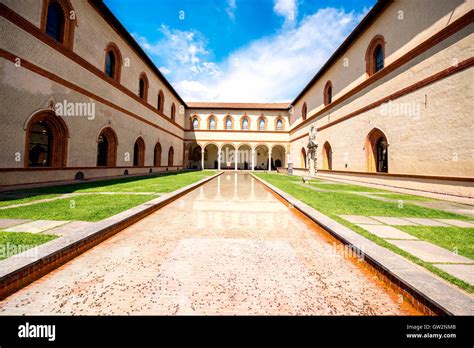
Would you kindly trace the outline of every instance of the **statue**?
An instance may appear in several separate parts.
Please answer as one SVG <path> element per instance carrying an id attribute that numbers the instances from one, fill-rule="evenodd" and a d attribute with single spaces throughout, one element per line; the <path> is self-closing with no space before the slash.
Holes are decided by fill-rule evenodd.
<path id="1" fill-rule="evenodd" d="M 317 129 L 315 124 L 312 124 L 308 135 L 309 139 L 308 146 L 307 144 L 308 150 L 308 162 L 309 174 L 314 176 L 317 172 L 317 151 L 318 145 L 316 141 Z"/>

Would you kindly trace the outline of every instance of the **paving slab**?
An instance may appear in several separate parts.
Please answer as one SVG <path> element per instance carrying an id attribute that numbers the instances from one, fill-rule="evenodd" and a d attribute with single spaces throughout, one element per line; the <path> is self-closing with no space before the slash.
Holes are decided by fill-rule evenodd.
<path id="1" fill-rule="evenodd" d="M 399 230 L 391 226 L 379 225 L 367 225 L 359 224 L 357 225 L 363 228 L 373 234 L 379 237 L 387 239 L 397 239 L 414 240 L 419 239 L 407 233 Z"/>
<path id="2" fill-rule="evenodd" d="M 0 219 L 0 229 L 8 228 L 14 226 L 26 223 L 31 221 L 33 220 L 25 219 Z"/>
<path id="3" fill-rule="evenodd" d="M 469 265 L 455 264 L 435 264 L 436 267 L 472 285 L 474 285 L 474 264 Z"/>
<path id="4" fill-rule="evenodd" d="M 59 226 L 68 223 L 68 221 L 53 220 L 37 220 L 33 221 L 5 229 L 6 232 L 22 232 L 39 233 Z"/>
<path id="5" fill-rule="evenodd" d="M 411 221 L 406 220 L 402 218 L 392 217 L 387 217 L 371 216 L 371 218 L 381 222 L 388 225 L 401 226 L 414 226 L 419 225 Z"/>
<path id="6" fill-rule="evenodd" d="M 448 227 L 449 225 L 442 222 L 431 219 L 425 218 L 404 218 L 404 219 L 415 223 L 424 226 L 433 226 Z"/>
<path id="7" fill-rule="evenodd" d="M 352 215 L 338 215 L 342 218 L 352 223 L 359 224 L 369 224 L 380 225 L 380 222 L 372 219 L 368 217 L 364 216 Z"/>
<path id="8" fill-rule="evenodd" d="M 463 220 L 449 219 L 435 219 L 435 220 L 454 226 L 464 228 L 474 228 L 474 223 L 468 222 Z"/>
<path id="9" fill-rule="evenodd" d="M 96 224 L 95 222 L 77 221 L 72 221 L 74 222 L 67 223 L 55 228 L 49 230 L 44 233 L 62 236 L 66 235 L 70 235 L 75 233 L 78 231 L 82 230 L 82 229 L 90 227 Z"/>
<path id="10" fill-rule="evenodd" d="M 393 240 L 390 240 L 390 242 L 398 247 L 403 250 L 408 252 L 424 261 L 432 263 L 450 262 L 451 263 L 473 263 L 474 261 L 466 257 L 456 254 L 449 250 L 440 247 L 428 242 L 424 241 Z"/>

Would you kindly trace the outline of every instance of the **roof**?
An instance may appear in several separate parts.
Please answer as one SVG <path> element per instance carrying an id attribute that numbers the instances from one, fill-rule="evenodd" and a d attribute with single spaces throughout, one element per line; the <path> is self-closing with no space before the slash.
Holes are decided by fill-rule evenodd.
<path id="1" fill-rule="evenodd" d="M 100 13 L 113 28 L 116 29 L 121 36 L 144 61 L 148 66 L 158 77 L 177 99 L 185 106 L 188 106 L 181 97 L 148 56 L 137 42 L 127 30 L 120 22 L 102 0 L 89 0 L 90 4 L 92 4 Z"/>
<path id="2" fill-rule="evenodd" d="M 188 102 L 187 105 L 189 108 L 198 109 L 254 109 L 277 110 L 288 110 L 290 106 L 289 103 L 237 103 L 215 102 Z"/>
<path id="3" fill-rule="evenodd" d="M 368 13 L 337 49 L 321 68 L 303 89 L 293 101 L 290 105 L 295 105 L 298 101 L 329 69 L 349 48 L 355 40 L 359 38 L 368 27 L 375 21 L 379 14 L 383 12 L 394 0 L 378 0 L 377 2 Z"/>

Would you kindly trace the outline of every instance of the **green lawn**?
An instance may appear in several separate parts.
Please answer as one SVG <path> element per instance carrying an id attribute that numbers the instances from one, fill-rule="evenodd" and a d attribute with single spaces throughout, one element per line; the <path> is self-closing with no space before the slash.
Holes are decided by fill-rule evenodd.
<path id="1" fill-rule="evenodd" d="M 26 195 L 19 198 L 19 196 L 14 194 L 3 194 L 1 195 L 0 196 L 0 207 L 2 207 L 19 204 L 27 203 L 39 200 L 57 197 L 60 194 L 44 194 L 40 195 L 34 194 L 26 194 Z"/>
<path id="2" fill-rule="evenodd" d="M 379 189 L 360 186 L 348 184 L 338 183 L 332 184 L 324 184 L 320 182 L 313 183 L 313 179 L 309 182 L 314 186 L 321 189 L 339 191 L 363 192 L 378 193 L 383 193 L 388 191 L 381 190 Z"/>
<path id="3" fill-rule="evenodd" d="M 35 196 L 28 197 L 28 201 L 35 201 L 34 197 L 41 199 L 66 193 L 118 192 L 117 194 L 109 195 L 96 194 L 80 195 L 48 202 L 38 203 L 22 207 L 4 209 L 0 210 L 0 218 L 20 218 L 37 220 L 41 219 L 78 221 L 98 221 L 111 216 L 158 197 L 152 194 L 134 194 L 127 195 L 126 192 L 137 193 L 143 192 L 168 193 L 215 174 L 215 171 L 191 171 L 187 172 L 172 172 L 150 177 L 131 177 L 109 180 L 96 181 L 64 186 L 58 186 L 16 191 L 11 194 L 30 194 Z"/>
<path id="4" fill-rule="evenodd" d="M 432 243 L 451 251 L 457 250 L 459 254 L 470 258 L 474 260 L 474 228 L 446 227 L 415 226 L 414 226 L 397 226 L 397 228 L 406 232 L 418 238 Z"/>
<path id="5" fill-rule="evenodd" d="M 436 201 L 435 199 L 419 196 L 405 194 L 389 193 L 391 194 L 386 194 L 380 195 L 378 196 L 390 199 L 406 201 Z"/>
<path id="6" fill-rule="evenodd" d="M 51 235 L 42 234 L 38 234 L 19 232 L 8 232 L 0 231 L 0 260 L 2 260 L 41 244 L 45 243 L 58 237 L 57 236 Z"/>
<path id="7" fill-rule="evenodd" d="M 466 216 L 418 206 L 405 202 L 402 206 L 397 203 L 379 201 L 355 194 L 340 192 L 319 192 L 295 183 L 302 178 L 281 174 L 255 173 L 261 178 L 331 218 L 336 221 L 380 245 L 426 268 L 439 276 L 471 293 L 474 293 L 474 286 L 467 283 L 437 268 L 430 263 L 423 261 L 399 248 L 385 240 L 338 216 L 343 215 L 384 216 L 403 217 L 448 218 L 463 220 L 471 220 Z M 452 251 L 455 243 L 458 251 L 466 256 L 472 257 L 472 251 L 473 241 L 472 230 L 465 232 L 461 232 L 455 227 L 445 227 L 454 231 L 454 235 L 436 235 L 437 228 L 429 227 L 420 228 L 420 227 L 411 228 L 401 227 L 405 232 L 416 234 L 418 238 L 432 242 Z"/>

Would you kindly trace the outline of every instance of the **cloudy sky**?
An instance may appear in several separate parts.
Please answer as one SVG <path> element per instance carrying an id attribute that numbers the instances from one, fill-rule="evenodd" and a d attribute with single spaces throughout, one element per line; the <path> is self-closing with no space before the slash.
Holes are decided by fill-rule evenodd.
<path id="1" fill-rule="evenodd" d="M 293 100 L 334 51 L 374 4 L 376 0 L 105 0 L 108 6 L 140 44 L 185 101 L 258 102 L 284 102 Z"/>

